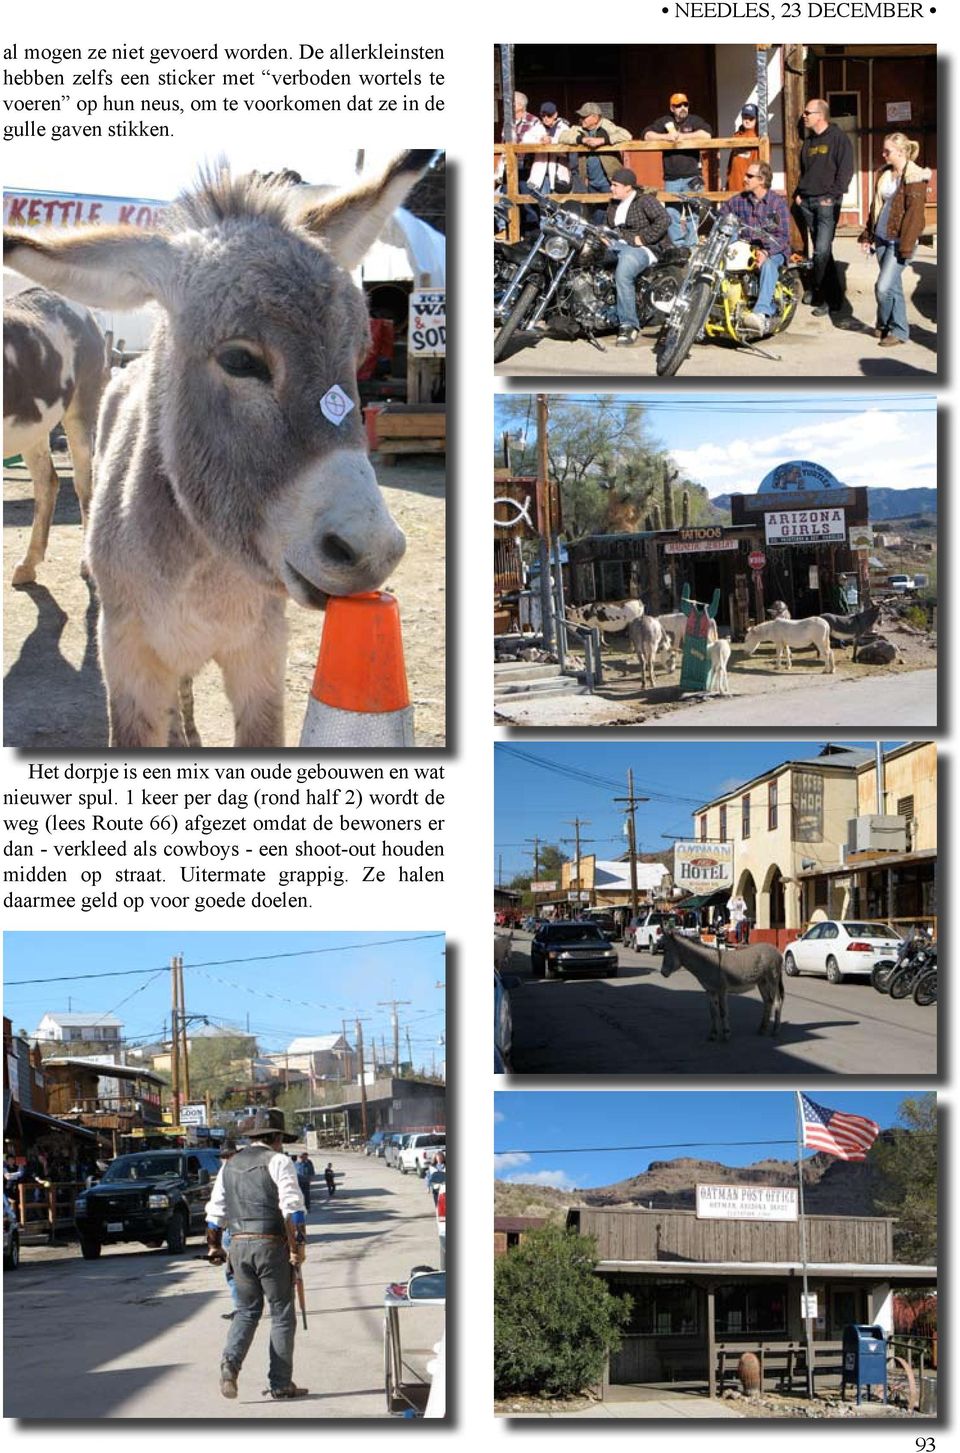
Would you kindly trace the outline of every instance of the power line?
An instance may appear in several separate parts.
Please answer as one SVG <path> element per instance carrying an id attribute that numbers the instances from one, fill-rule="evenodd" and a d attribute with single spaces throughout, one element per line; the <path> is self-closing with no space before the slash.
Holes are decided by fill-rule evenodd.
<path id="1" fill-rule="evenodd" d="M 707 1146 L 726 1148 L 777 1145 L 797 1145 L 795 1136 L 776 1139 L 765 1140 L 672 1142 L 634 1145 L 574 1147 L 553 1147 L 545 1149 L 517 1149 L 494 1151 L 495 1156 L 516 1155 L 546 1155 L 592 1153 L 612 1153 L 616 1152 L 696 1148 Z"/>

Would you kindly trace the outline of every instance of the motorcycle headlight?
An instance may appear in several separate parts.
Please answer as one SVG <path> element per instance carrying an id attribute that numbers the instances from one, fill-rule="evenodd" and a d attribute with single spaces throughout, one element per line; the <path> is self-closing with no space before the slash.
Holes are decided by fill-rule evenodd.
<path id="1" fill-rule="evenodd" d="M 171 1203 L 168 1195 L 164 1193 L 151 1193 L 148 1198 L 148 1205 L 149 1209 L 168 1209 Z"/>
<path id="2" fill-rule="evenodd" d="M 566 258 L 570 251 L 570 244 L 562 236 L 550 236 L 543 245 L 543 250 L 553 261 L 560 261 Z"/>

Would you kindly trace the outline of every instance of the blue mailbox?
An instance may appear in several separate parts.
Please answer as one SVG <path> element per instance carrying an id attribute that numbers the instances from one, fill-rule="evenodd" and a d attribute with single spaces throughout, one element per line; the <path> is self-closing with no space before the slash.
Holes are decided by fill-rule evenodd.
<path id="1" fill-rule="evenodd" d="M 872 1387 L 882 1387 L 883 1401 L 887 1402 L 887 1350 L 883 1328 L 878 1325 L 860 1325 L 854 1324 L 844 1327 L 842 1342 L 842 1371 L 841 1398 L 845 1397 L 846 1385 L 851 1384 L 856 1387 L 857 1405 L 861 1403 L 861 1388 L 866 1387 L 869 1400 Z"/>

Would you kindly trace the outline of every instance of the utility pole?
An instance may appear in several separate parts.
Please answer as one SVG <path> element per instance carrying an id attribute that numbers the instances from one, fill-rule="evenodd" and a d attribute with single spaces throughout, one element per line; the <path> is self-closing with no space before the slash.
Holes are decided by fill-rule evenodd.
<path id="1" fill-rule="evenodd" d="M 637 918 L 638 912 L 638 899 L 636 833 L 635 813 L 638 804 L 649 801 L 647 797 L 637 797 L 634 793 L 632 769 L 628 769 L 628 794 L 626 798 L 614 798 L 615 803 L 622 803 L 626 805 L 627 811 L 628 839 L 630 863 L 631 903 L 631 919 Z"/>
<path id="2" fill-rule="evenodd" d="M 413 1069 L 412 1047 L 411 1044 L 409 1026 L 405 1030 L 406 1041 L 408 1054 L 408 1060 L 412 1073 Z"/>
<path id="3" fill-rule="evenodd" d="M 362 1020 L 358 1017 L 356 1021 L 356 1030 L 360 1071 L 361 1136 L 364 1142 L 369 1138 L 368 1133 L 366 1086 L 365 1081 L 362 1024 Z"/>
<path id="4" fill-rule="evenodd" d="M 170 1039 L 171 1049 L 171 1097 L 173 1126 L 179 1125 L 180 1111 L 179 1046 L 179 983 L 177 971 L 177 957 L 171 959 L 171 1035 Z"/>
<path id="5" fill-rule="evenodd" d="M 554 642 L 553 619 L 553 598 L 550 582 L 550 561 L 553 535 L 548 455 L 548 420 L 547 398 L 546 394 L 537 394 L 537 498 L 540 574 L 540 588 L 543 650 L 552 651 Z"/>
<path id="6" fill-rule="evenodd" d="M 578 894 L 582 888 L 582 881 L 580 868 L 581 852 L 581 842 L 592 842 L 593 840 L 581 838 L 581 826 L 590 825 L 590 820 L 583 820 L 576 817 L 572 820 L 566 820 L 568 824 L 575 827 L 575 839 L 560 839 L 564 843 L 574 843 L 576 855 L 576 886 Z"/>
<path id="7" fill-rule="evenodd" d="M 392 1000 L 390 1001 L 378 1001 L 378 1007 L 391 1007 L 391 1018 L 393 1041 L 393 1070 L 394 1076 L 399 1076 L 399 1025 L 397 1009 L 400 1005 L 409 1006 L 412 1001 L 402 1001 Z"/>
<path id="8" fill-rule="evenodd" d="M 187 1029 L 187 1015 L 185 1007 L 185 994 L 183 972 L 183 959 L 181 954 L 177 959 L 178 965 L 182 1054 L 182 1077 L 183 1103 L 189 1102 L 190 1094 Z"/>
<path id="9" fill-rule="evenodd" d="M 783 75 L 784 157 L 785 191 L 787 196 L 792 197 L 795 193 L 800 174 L 802 114 L 806 98 L 806 80 L 804 58 L 804 46 L 800 44 L 784 44 L 782 52 Z M 790 232 L 792 246 L 802 252 L 804 239 L 796 222 L 791 215 Z"/>
<path id="10" fill-rule="evenodd" d="M 534 880 L 539 879 L 540 873 L 540 859 L 539 852 L 541 840 L 538 836 L 533 838 L 523 840 L 533 845 L 534 867 Z"/>

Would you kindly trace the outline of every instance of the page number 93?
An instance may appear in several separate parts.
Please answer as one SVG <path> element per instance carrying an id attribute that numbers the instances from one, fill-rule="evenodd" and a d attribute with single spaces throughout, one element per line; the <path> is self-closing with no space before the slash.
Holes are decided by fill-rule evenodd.
<path id="1" fill-rule="evenodd" d="M 935 1439 L 932 1437 L 919 1437 L 915 1439 L 915 1447 L 918 1453 L 935 1453 Z"/>

